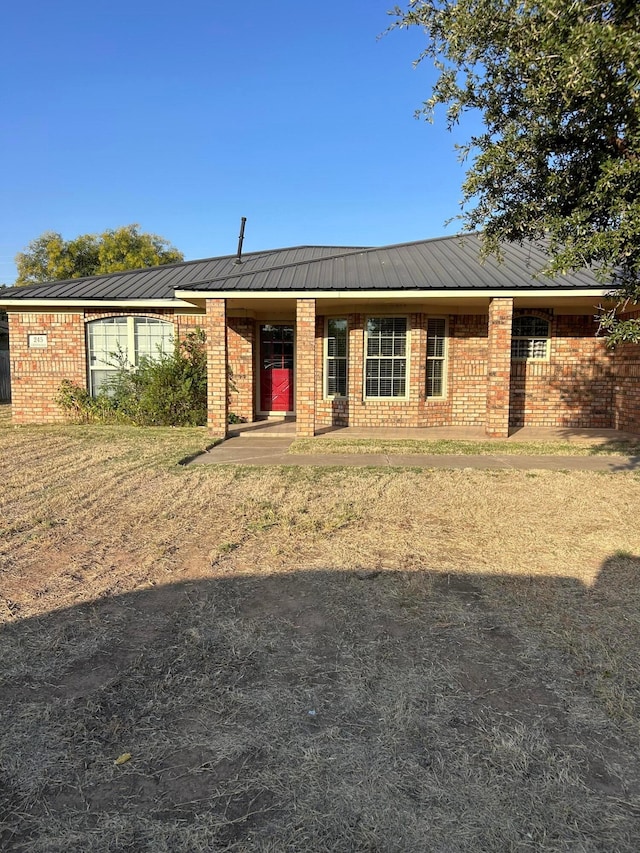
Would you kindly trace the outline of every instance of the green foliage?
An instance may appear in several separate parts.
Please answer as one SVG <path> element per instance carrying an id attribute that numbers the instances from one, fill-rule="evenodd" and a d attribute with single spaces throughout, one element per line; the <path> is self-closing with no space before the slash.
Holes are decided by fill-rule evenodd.
<path id="1" fill-rule="evenodd" d="M 18 275 L 16 286 L 108 273 L 167 264 L 182 261 L 184 256 L 165 239 L 157 235 L 140 232 L 138 224 L 131 224 L 97 234 L 80 235 L 72 240 L 64 240 L 59 233 L 47 232 L 30 242 L 26 250 L 16 256 Z"/>
<path id="2" fill-rule="evenodd" d="M 143 426 L 196 426 L 206 424 L 207 414 L 207 369 L 204 331 L 197 329 L 176 346 L 172 354 L 159 353 L 156 359 L 143 358 L 136 368 L 129 367 L 114 353 L 113 357 L 118 369 L 114 376 L 95 398 L 84 389 L 66 380 L 61 384 L 56 402 L 77 422 L 128 423 Z"/>
<path id="3" fill-rule="evenodd" d="M 100 394 L 95 398 L 83 387 L 66 379 L 60 384 L 55 401 L 67 414 L 74 423 L 107 423 L 130 422 L 125 418 L 119 416 L 107 394 Z"/>
<path id="4" fill-rule="evenodd" d="M 445 106 L 450 128 L 468 111 L 480 115 L 485 128 L 461 149 L 461 157 L 471 159 L 463 189 L 462 217 L 466 230 L 483 229 L 483 252 L 499 254 L 502 241 L 543 240 L 549 252 L 549 264 L 542 272 L 548 276 L 588 267 L 615 290 L 618 308 L 603 317 L 602 327 L 614 340 L 640 340 L 640 322 L 619 320 L 618 312 L 640 302 L 640 4 L 633 0 L 428 0 L 412 0 L 406 9 L 395 7 L 393 28 L 421 27 L 428 43 L 417 61 L 432 58 L 439 74 L 430 96 L 420 112 L 431 121 L 437 106 Z"/>

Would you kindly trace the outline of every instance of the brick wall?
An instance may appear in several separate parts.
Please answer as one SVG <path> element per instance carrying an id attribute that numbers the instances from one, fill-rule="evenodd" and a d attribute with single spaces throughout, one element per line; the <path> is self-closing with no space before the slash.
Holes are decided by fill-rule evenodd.
<path id="1" fill-rule="evenodd" d="M 17 424 L 62 422 L 66 418 L 55 402 L 62 381 L 66 379 L 87 388 L 87 373 L 85 328 L 87 322 L 114 316 L 143 316 L 175 323 L 177 334 L 181 337 L 197 326 L 204 327 L 204 317 L 196 315 L 175 315 L 171 309 L 150 311 L 134 309 L 130 310 L 93 310 L 59 313 L 29 312 L 13 312 L 9 313 L 10 323 L 12 385 L 12 419 Z M 28 347 L 29 335 L 33 334 L 46 335 L 47 348 Z"/>
<path id="2" fill-rule="evenodd" d="M 510 399 L 510 423 L 512 427 L 531 426 L 579 428 L 610 428 L 614 426 L 614 414 L 613 397 L 615 361 L 603 338 L 595 337 L 596 327 L 592 316 L 555 316 L 539 311 L 522 311 L 518 313 L 542 317 L 550 322 L 549 357 L 547 361 L 527 361 L 513 360 Z"/>
<path id="3" fill-rule="evenodd" d="M 554 316 L 548 312 L 519 311 L 551 319 L 550 357 L 548 362 L 511 361 L 511 301 L 494 303 L 501 324 L 494 329 L 491 399 L 494 409 L 490 428 L 504 436 L 509 426 L 553 426 L 606 428 L 614 425 L 613 395 L 615 363 L 603 340 L 595 337 L 595 327 L 591 316 Z M 349 395 L 347 400 L 325 400 L 323 385 L 323 356 L 324 317 L 318 316 L 315 329 L 317 426 L 345 425 L 381 427 L 386 426 L 482 426 L 486 423 L 489 388 L 489 315 L 452 315 L 448 317 L 448 345 L 446 395 L 442 398 L 425 398 L 426 331 L 428 314 L 409 314 L 411 344 L 409 398 L 405 400 L 363 401 L 364 345 L 364 315 L 352 314 L 347 315 L 349 326 Z M 639 420 L 637 378 L 640 374 L 640 348 L 630 347 L 618 373 L 620 377 L 616 421 L 620 429 Z"/>
<path id="4" fill-rule="evenodd" d="M 510 300 L 493 300 L 493 339 L 489 334 L 488 315 L 450 315 L 448 321 L 446 397 L 425 398 L 426 333 L 428 314 L 408 313 L 410 340 L 408 400 L 363 400 L 365 314 L 347 313 L 349 328 L 349 375 L 347 400 L 324 400 L 323 377 L 324 316 L 315 316 L 315 300 L 301 300 L 298 306 L 296 399 L 298 427 L 307 435 L 316 427 L 342 425 L 382 427 L 410 426 L 484 425 L 485 421 L 493 434 L 505 434 L 505 416 L 511 426 L 611 427 L 640 433 L 640 346 L 629 344 L 608 352 L 604 339 L 595 337 L 595 324 L 590 316 L 555 316 L 546 312 L 520 311 L 545 317 L 550 321 L 549 361 L 510 361 Z M 209 315 L 173 315 L 173 311 L 10 312 L 13 421 L 18 424 L 57 422 L 64 418 L 54 401 L 63 378 L 86 386 L 85 322 L 126 313 L 174 321 L 180 338 L 197 325 L 209 332 L 208 351 L 210 358 L 209 427 L 219 435 L 226 422 L 226 408 L 249 421 L 255 417 L 256 379 L 255 359 L 256 321 L 230 317 L 224 334 L 224 301 L 211 299 Z M 226 359 L 233 377 L 227 403 L 221 399 L 222 376 L 220 363 L 226 341 Z M 47 347 L 42 349 L 28 346 L 28 334 L 46 335 Z"/>
<path id="5" fill-rule="evenodd" d="M 406 400 L 363 400 L 364 352 L 365 340 L 364 335 L 365 315 L 350 313 L 347 317 L 349 328 L 349 343 L 348 400 L 324 400 L 323 371 L 325 317 L 318 316 L 316 326 L 316 420 L 318 427 L 336 425 L 369 426 L 373 427 L 396 426 L 412 427 L 484 424 L 486 407 L 487 315 L 455 315 L 448 318 L 448 347 L 446 393 L 443 398 L 425 398 L 426 374 L 427 314 L 413 313 L 408 315 L 410 338 L 409 377 L 409 394 Z"/>
<path id="6" fill-rule="evenodd" d="M 449 317 L 448 368 L 446 390 L 446 396 L 442 401 L 436 398 L 426 399 L 423 426 L 480 426 L 485 424 L 487 393 L 488 315 L 454 315 Z"/>
<path id="7" fill-rule="evenodd" d="M 255 416 L 255 370 L 254 349 L 256 334 L 256 324 L 253 319 L 229 317 L 228 322 L 227 343 L 228 351 L 227 355 L 230 373 L 229 384 L 229 412 L 247 421 L 253 421 Z"/>
<path id="8" fill-rule="evenodd" d="M 86 369 L 84 319 L 82 312 L 48 313 L 10 312 L 9 316 L 13 422 L 19 424 L 60 422 L 64 420 L 63 414 L 55 402 L 59 387 L 64 378 L 86 387 Z M 29 346 L 29 335 L 46 335 L 46 347 L 38 348 Z"/>

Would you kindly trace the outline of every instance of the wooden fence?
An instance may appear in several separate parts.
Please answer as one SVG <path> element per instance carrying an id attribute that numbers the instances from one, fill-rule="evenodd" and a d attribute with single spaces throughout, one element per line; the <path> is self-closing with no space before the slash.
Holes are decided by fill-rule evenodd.
<path id="1" fill-rule="evenodd" d="M 10 371 L 9 351 L 0 351 L 0 401 L 9 401 L 11 398 Z"/>

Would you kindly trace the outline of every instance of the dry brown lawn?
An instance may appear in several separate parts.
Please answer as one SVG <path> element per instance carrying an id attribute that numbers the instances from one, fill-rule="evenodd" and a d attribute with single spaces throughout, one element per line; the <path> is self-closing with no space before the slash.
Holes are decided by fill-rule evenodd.
<path id="1" fill-rule="evenodd" d="M 403 853 L 407 851 L 637 851 L 640 831 L 640 573 L 640 475 L 555 472 L 183 467 L 176 463 L 206 444 L 204 431 L 91 427 L 11 428 L 0 407 L 0 727 L 0 848 L 11 852 L 224 851 Z"/>

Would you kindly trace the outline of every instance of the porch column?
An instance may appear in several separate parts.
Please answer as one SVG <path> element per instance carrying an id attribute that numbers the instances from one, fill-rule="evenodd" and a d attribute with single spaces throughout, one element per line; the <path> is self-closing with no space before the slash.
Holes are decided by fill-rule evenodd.
<path id="1" fill-rule="evenodd" d="M 509 429 L 509 411 L 511 364 L 511 333 L 513 310 L 513 298 L 498 297 L 490 299 L 488 325 L 487 393 L 486 414 L 486 432 L 489 437 L 507 438 Z"/>
<path id="2" fill-rule="evenodd" d="M 296 306 L 296 359 L 295 392 L 296 424 L 296 436 L 300 438 L 315 436 L 315 328 L 316 308 L 315 299 L 297 299 Z"/>
<path id="3" fill-rule="evenodd" d="M 206 299 L 206 319 L 207 383 L 208 410 L 207 425 L 210 433 L 226 438 L 227 432 L 228 407 L 227 370 L 227 333 L 226 300 L 220 298 Z"/>

